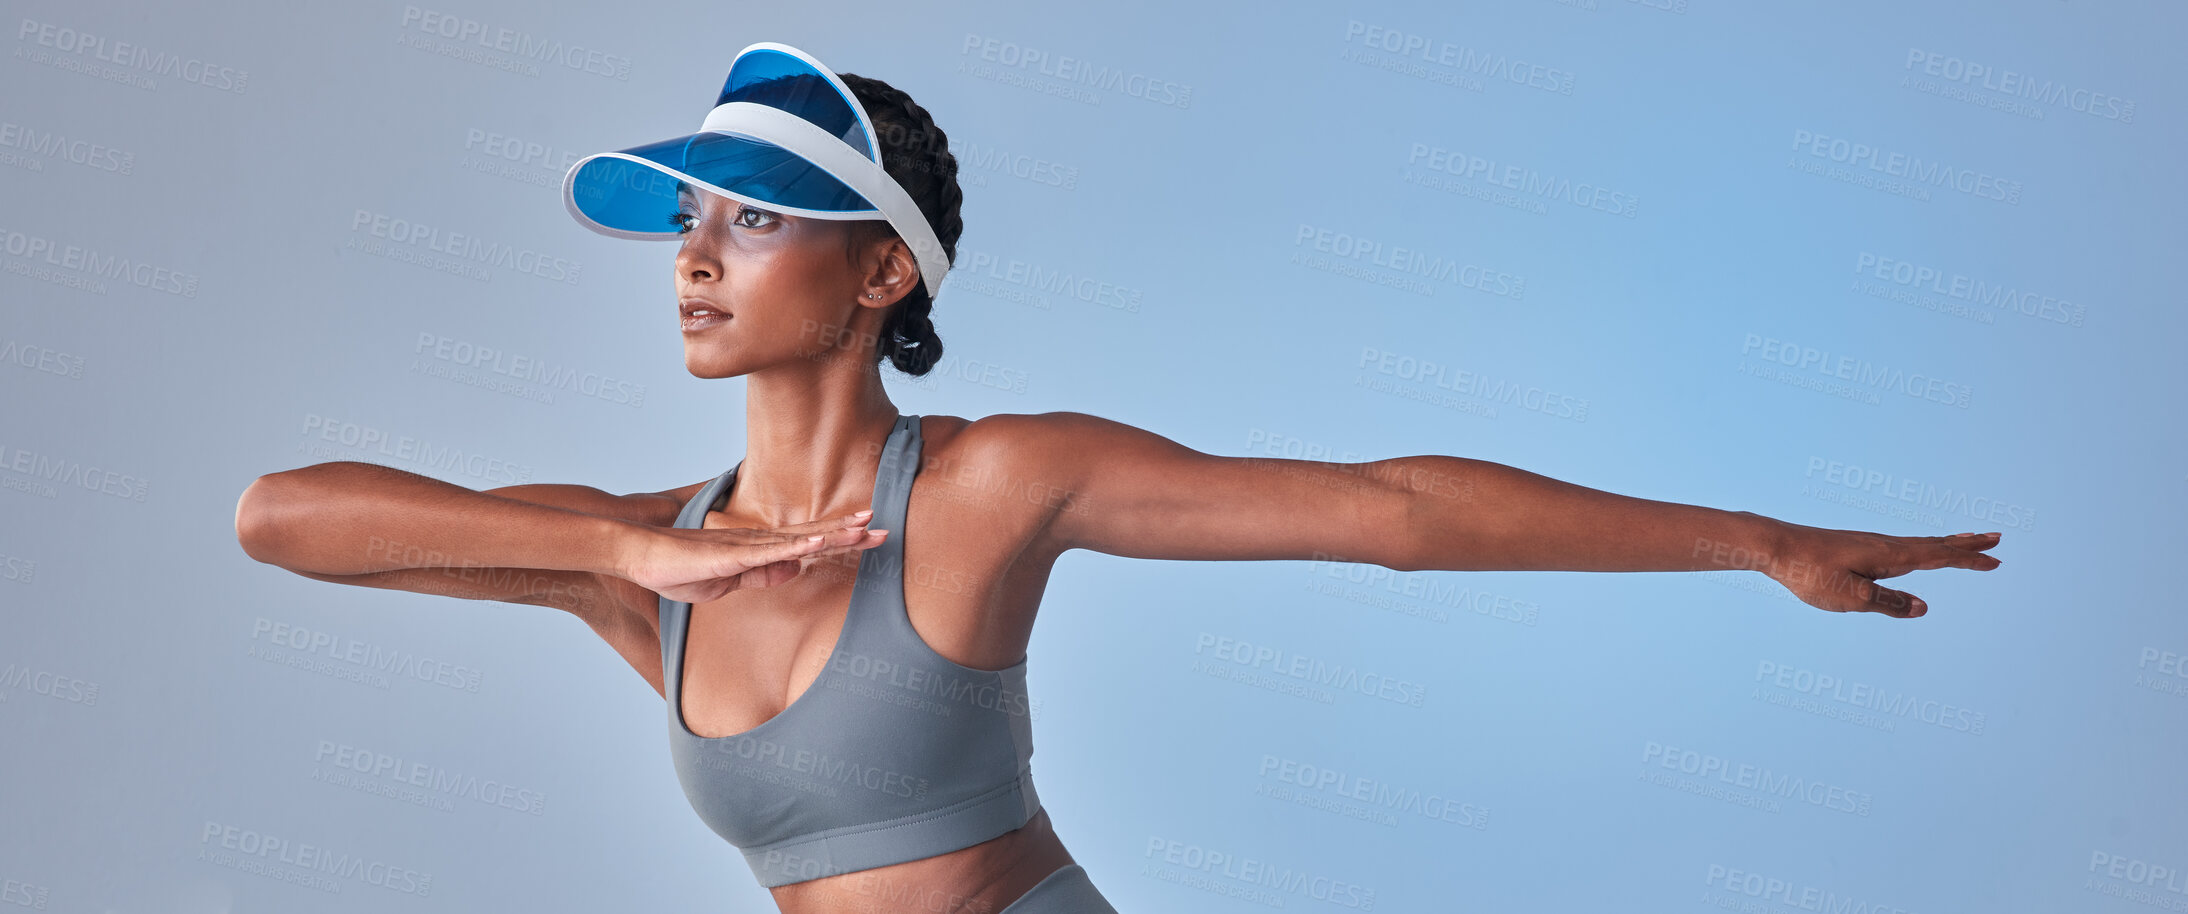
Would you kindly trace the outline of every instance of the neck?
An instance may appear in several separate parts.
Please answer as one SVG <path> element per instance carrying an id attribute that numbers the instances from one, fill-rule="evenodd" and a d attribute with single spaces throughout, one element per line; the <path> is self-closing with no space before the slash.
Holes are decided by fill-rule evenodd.
<path id="1" fill-rule="evenodd" d="M 747 375 L 747 448 L 732 494 L 738 512 L 757 517 L 769 528 L 847 514 L 870 507 L 882 449 L 900 412 L 883 389 L 877 370 L 790 370 L 792 365 Z"/>

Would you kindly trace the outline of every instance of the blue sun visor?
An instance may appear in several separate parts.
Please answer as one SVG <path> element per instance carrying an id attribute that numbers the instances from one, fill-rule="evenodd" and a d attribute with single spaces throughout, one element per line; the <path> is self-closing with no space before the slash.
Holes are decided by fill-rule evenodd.
<path id="1" fill-rule="evenodd" d="M 950 265 L 923 214 L 884 169 L 869 116 L 839 77 L 804 52 L 781 44 L 761 42 L 741 50 L 699 132 L 582 158 L 565 174 L 565 206 L 582 225 L 603 235 L 642 240 L 680 239 L 678 191 L 680 182 L 774 212 L 819 219 L 888 221 L 913 250 L 929 292 L 933 294 Z"/>

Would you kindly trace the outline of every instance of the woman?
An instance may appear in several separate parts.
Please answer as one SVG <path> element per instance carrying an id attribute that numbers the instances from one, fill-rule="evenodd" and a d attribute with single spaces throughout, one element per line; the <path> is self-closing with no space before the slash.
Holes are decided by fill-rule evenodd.
<path id="1" fill-rule="evenodd" d="M 1819 609 L 1922 616 L 1922 601 L 1873 582 L 1920 568 L 1995 568 L 1996 533 L 1914 538 L 1800 526 L 1757 515 L 1612 495 L 1488 462 L 1432 454 L 1355 464 L 1209 456 L 1132 426 L 1074 412 L 965 418 L 901 415 L 885 393 L 878 362 L 923 375 L 942 351 L 928 314 L 961 230 L 955 158 L 925 110 L 882 81 L 831 72 L 795 48 L 759 43 L 741 52 L 700 133 L 582 160 L 567 179 L 565 203 L 584 226 L 618 237 L 680 239 L 674 266 L 687 369 L 698 378 L 747 378 L 747 454 L 720 477 L 654 492 L 615 496 L 583 485 L 520 485 L 479 492 L 388 468 L 341 461 L 260 477 L 238 502 L 238 538 L 250 556 L 319 580 L 560 607 L 583 619 L 664 697 L 677 774 L 701 819 L 736 846 L 783 911 L 914 910 L 1113 912 L 1058 839 L 1031 783 L 1024 653 L 1050 567 L 1069 548 L 1142 558 L 1237 560 L 1341 558 L 1404 570 L 1761 570 Z"/>

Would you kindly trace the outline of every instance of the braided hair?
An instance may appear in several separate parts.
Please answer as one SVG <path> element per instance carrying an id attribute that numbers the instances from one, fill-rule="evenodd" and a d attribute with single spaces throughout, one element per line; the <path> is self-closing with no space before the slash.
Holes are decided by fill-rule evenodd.
<path id="1" fill-rule="evenodd" d="M 957 180 L 958 164 L 944 132 L 936 126 L 929 112 L 911 99 L 907 93 L 878 79 L 838 72 L 838 77 L 850 88 L 871 119 L 887 173 L 901 185 L 916 204 L 953 262 L 963 226 L 960 211 L 963 194 Z M 883 320 L 875 350 L 875 361 L 888 360 L 898 369 L 913 376 L 925 375 L 942 356 L 943 347 L 931 320 L 932 300 L 923 283 L 915 284 Z M 859 223 L 887 228 L 886 222 Z"/>

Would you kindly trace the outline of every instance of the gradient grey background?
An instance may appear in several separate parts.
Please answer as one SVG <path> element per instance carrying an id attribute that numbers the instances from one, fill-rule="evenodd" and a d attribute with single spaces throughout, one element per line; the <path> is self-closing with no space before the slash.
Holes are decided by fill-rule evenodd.
<path id="1" fill-rule="evenodd" d="M 1998 572 L 1924 571 L 1890 582 L 1930 602 L 1919 621 L 1815 611 L 1758 574 L 1408 573 L 1343 564 L 1154 562 L 1075 552 L 1057 565 L 1030 649 L 1038 786 L 1065 845 L 1121 910 L 2134 911 L 2188 905 L 2187 628 L 2175 583 L 2188 474 L 2182 466 L 2183 14 L 2176 3 L 1861 4 L 1603 0 L 1273 8 L 1266 5 L 530 4 L 468 0 L 454 6 L 11 2 L 0 79 L 0 906 L 71 912 L 773 910 L 741 861 L 687 807 L 666 756 L 662 700 L 575 618 L 545 608 L 331 586 L 250 561 L 234 543 L 235 498 L 258 475 L 332 459 L 372 460 L 475 488 L 552 481 L 645 492 L 715 476 L 742 454 L 742 382 L 702 383 L 682 370 L 666 246 L 594 236 L 564 213 L 559 179 L 573 158 L 693 130 L 738 47 L 772 39 L 904 88 L 936 115 L 963 164 L 965 236 L 933 316 L 949 354 L 927 378 L 883 373 L 905 413 L 1092 412 L 1216 454 L 1354 461 L 1437 453 L 1489 460 L 1620 493 L 1908 536 L 2003 530 Z M 1409 684 L 1419 707 L 1217 658 L 1222 637 Z M 1464 809 L 1443 820 L 1282 777 L 1303 767 Z M 503 264 L 381 236 L 402 223 L 520 253 Z M 1871 167 L 1918 159 L 1942 178 L 1894 178 Z"/>

